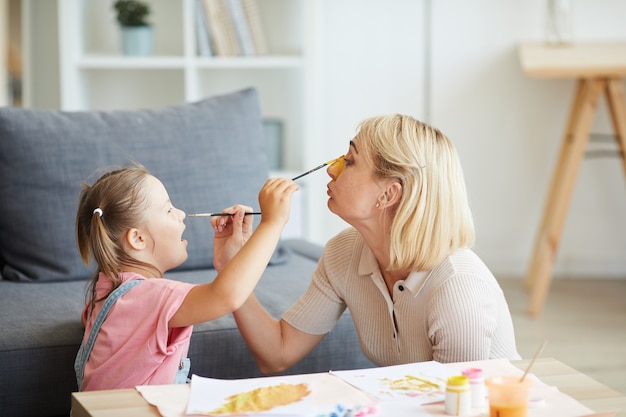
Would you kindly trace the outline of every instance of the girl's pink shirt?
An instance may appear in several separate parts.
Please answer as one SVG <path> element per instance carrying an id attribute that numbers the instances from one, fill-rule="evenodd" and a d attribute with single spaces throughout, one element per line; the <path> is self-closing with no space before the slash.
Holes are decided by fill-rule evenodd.
<path id="1" fill-rule="evenodd" d="M 134 287 L 115 302 L 101 328 L 85 368 L 82 387 L 82 391 L 123 388 L 129 388 L 140 385 L 151 385 L 170 384 L 174 382 L 181 358 L 186 358 L 193 326 L 169 329 L 168 322 L 177 311 L 188 293 L 196 285 L 160 278 L 146 279 L 137 273 L 122 273 L 122 282 L 137 279 L 145 279 L 142 283 Z M 83 322 L 86 326 L 85 343 L 95 319 L 105 300 L 97 302 L 89 322 L 87 322 L 89 303 L 83 312 Z M 110 290 L 113 283 L 101 272 L 96 285 L 97 298 L 104 297 Z"/>

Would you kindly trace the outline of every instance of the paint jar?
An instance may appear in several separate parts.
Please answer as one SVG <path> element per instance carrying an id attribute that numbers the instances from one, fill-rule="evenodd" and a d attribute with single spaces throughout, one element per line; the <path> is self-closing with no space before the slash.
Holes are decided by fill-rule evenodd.
<path id="1" fill-rule="evenodd" d="M 471 411 L 471 396 L 469 378 L 466 376 L 460 375 L 462 376 L 452 376 L 448 378 L 447 383 L 445 397 L 445 410 L 446 414 L 454 416 L 462 416 L 469 415 Z"/>
<path id="2" fill-rule="evenodd" d="M 487 396 L 484 373 L 483 373 L 482 369 L 476 368 L 465 369 L 462 373 L 463 375 L 468 377 L 470 386 L 472 408 L 483 407 L 486 403 L 486 396 Z"/>
<path id="3" fill-rule="evenodd" d="M 522 380 L 519 376 L 501 376 L 499 377 L 491 377 L 486 380 L 486 385 L 488 389 L 489 398 L 490 416 L 507 417 L 527 417 L 528 410 L 529 391 L 532 384 L 528 378 Z"/>

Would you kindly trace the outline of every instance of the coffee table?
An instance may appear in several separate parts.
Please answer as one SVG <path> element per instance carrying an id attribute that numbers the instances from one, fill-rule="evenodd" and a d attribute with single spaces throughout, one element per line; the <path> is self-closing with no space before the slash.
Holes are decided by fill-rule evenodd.
<path id="1" fill-rule="evenodd" d="M 557 387 L 562 392 L 570 396 L 592 410 L 599 412 L 617 411 L 619 417 L 626 417 L 626 396 L 608 387 L 553 358 L 539 358 L 533 366 L 532 373 L 548 385 Z M 72 417 L 126 417 L 130 416 L 145 417 L 156 417 L 160 416 L 155 407 L 147 403 L 135 389 L 120 389 L 116 390 L 109 390 L 72 393 Z M 512 364 L 524 371 L 530 360 L 512 361 Z M 168 387 L 173 390 L 178 388 L 173 385 Z M 528 417 L 533 417 L 531 409 Z"/>

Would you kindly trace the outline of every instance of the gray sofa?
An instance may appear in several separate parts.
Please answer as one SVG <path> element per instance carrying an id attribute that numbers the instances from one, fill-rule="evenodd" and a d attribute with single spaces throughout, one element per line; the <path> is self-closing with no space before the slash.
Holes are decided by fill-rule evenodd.
<path id="1" fill-rule="evenodd" d="M 252 88 L 183 105 L 131 111 L 77 112 L 0 108 L 0 416 L 68 416 L 71 392 L 76 390 L 73 362 L 83 333 L 80 317 L 87 282 L 94 272 L 94 266 L 85 267 L 80 260 L 74 238 L 74 219 L 81 182 L 92 182 L 106 169 L 136 161 L 144 165 L 164 183 L 175 205 L 188 212 L 218 211 L 237 202 L 258 208 L 257 193 L 268 175 L 257 92 Z M 194 374 L 229 379 L 261 376 L 230 314 L 217 320 L 195 326 L 189 354 Z M 278 317 L 304 292 L 321 251 L 320 247 L 301 240 L 286 240 L 281 242 L 255 292 L 272 315 Z M 373 366 L 361 352 L 351 319 L 346 311 L 339 324 L 316 349 L 286 373 L 322 372 L 332 369 L 353 369 Z M 216 273 L 212 266 L 212 233 L 207 219 L 187 218 L 185 237 L 189 242 L 189 259 L 184 265 L 166 274 L 168 278 L 199 284 L 213 279 Z"/>

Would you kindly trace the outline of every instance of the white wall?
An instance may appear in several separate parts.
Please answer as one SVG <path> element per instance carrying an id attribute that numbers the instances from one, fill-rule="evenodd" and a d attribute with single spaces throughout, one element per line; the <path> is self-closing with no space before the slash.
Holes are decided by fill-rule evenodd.
<path id="1" fill-rule="evenodd" d="M 349 140 L 353 138 L 357 124 L 366 117 L 392 112 L 407 113 L 419 118 L 424 114 L 424 57 L 425 53 L 424 20 L 425 2 L 412 0 L 381 1 L 377 0 L 323 0 L 320 30 L 320 74 L 316 84 L 320 86 L 320 124 L 318 130 L 321 154 L 319 158 L 321 163 L 347 152 Z M 319 173 L 309 179 L 310 199 L 319 201 L 312 208 L 313 223 L 320 226 L 310 228 L 310 239 L 322 244 L 340 230 L 347 226 L 343 221 L 329 212 L 326 207 L 328 175 Z"/>
<path id="2" fill-rule="evenodd" d="M 477 252 L 498 275 L 520 277 L 526 273 L 573 93 L 574 81 L 531 79 L 524 77 L 516 50 L 521 41 L 544 40 L 545 0 L 441 0 L 427 1 L 327 0 L 324 6 L 323 94 L 323 146 L 338 155 L 342 153 L 359 120 L 379 113 L 404 112 L 425 120 L 439 128 L 453 140 L 462 158 L 477 228 Z M 626 277 L 626 197 L 625 176 L 618 158 L 584 161 L 566 223 L 554 275 Z M 574 36 L 576 41 L 607 40 L 626 41 L 626 2 L 619 0 L 584 1 L 574 0 Z M 345 225 L 329 213 L 320 199 L 321 227 L 313 239 L 323 243 Z M 593 132 L 611 133 L 605 106 L 601 103 Z M 429 35 L 424 35 L 424 14 L 430 22 Z M 424 76 L 431 81 L 424 87 Z M 428 99 L 424 106 L 424 93 Z"/>
<path id="3" fill-rule="evenodd" d="M 431 123 L 450 137 L 457 147 L 462 159 L 478 232 L 476 250 L 497 275 L 522 277 L 526 272 L 574 88 L 573 80 L 526 79 L 520 68 L 516 47 L 523 41 L 544 39 L 545 0 L 315 0 L 320 2 L 320 35 L 316 42 L 319 119 L 319 142 L 306 147 L 323 161 L 344 153 L 359 121 L 373 115 L 394 112 L 407 113 Z M 584 161 L 567 219 L 555 271 L 556 275 L 626 277 L 626 192 L 624 171 L 616 158 Z M 626 3 L 622 0 L 574 1 L 576 40 L 626 40 Z M 326 210 L 326 175 L 318 172 L 310 181 L 314 226 L 309 232 L 310 239 L 322 244 L 346 225 Z M 44 69 L 57 63 L 48 55 L 38 76 L 47 80 L 33 104 L 48 107 L 58 92 L 48 75 L 59 71 Z M 46 16 L 52 26 L 56 20 L 50 17 L 55 1 L 29 0 L 39 9 L 37 30 L 44 32 Z M 611 132 L 603 102 L 593 132 Z M 48 34 L 33 51 L 33 55 L 55 49 Z"/>
<path id="4" fill-rule="evenodd" d="M 433 70 L 432 121 L 454 140 L 463 159 L 478 230 L 477 250 L 495 271 L 518 276 L 526 271 L 573 95 L 574 80 L 527 79 L 521 72 L 516 48 L 520 41 L 544 39 L 544 1 L 491 1 L 471 2 L 438 0 L 433 2 L 433 21 L 442 23 L 433 25 Z M 625 177 L 618 158 L 587 161 L 583 163 L 566 223 L 555 270 L 556 274 L 626 276 L 626 196 Z M 604 0 L 595 2 L 574 1 L 576 40 L 626 40 L 626 2 Z M 592 132 L 612 132 L 603 101 Z"/>

